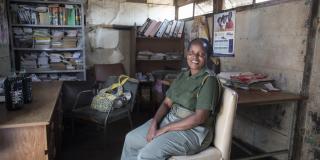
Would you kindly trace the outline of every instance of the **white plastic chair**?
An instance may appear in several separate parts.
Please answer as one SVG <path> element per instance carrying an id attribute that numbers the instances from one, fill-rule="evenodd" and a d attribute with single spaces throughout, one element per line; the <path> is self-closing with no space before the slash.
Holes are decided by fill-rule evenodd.
<path id="1" fill-rule="evenodd" d="M 223 87 L 220 112 L 218 113 L 215 126 L 215 136 L 213 142 L 213 146 L 211 146 L 203 151 L 194 155 L 182 156 L 174 156 L 169 159 L 171 160 L 229 160 L 230 156 L 232 136 L 232 133 L 233 123 L 236 112 L 238 97 L 237 93 L 233 90 L 229 88 L 225 87 Z"/>

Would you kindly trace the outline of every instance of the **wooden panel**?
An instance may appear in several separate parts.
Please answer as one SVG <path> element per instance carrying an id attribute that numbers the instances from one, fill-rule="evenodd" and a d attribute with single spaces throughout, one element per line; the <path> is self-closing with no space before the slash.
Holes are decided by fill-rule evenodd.
<path id="1" fill-rule="evenodd" d="M 297 95 L 289 93 L 279 92 L 264 92 L 255 90 L 251 90 L 247 91 L 248 90 L 241 90 L 239 89 L 235 91 L 238 93 L 239 100 L 238 98 L 238 105 L 245 106 L 255 105 L 272 104 L 277 104 L 281 102 L 296 101 L 304 99 L 304 97 Z"/>
<path id="2" fill-rule="evenodd" d="M 46 135 L 46 126 L 37 126 L 33 127 L 26 127 L 14 128 L 0 129 L 0 159 L 3 160 L 47 160 L 48 158 L 46 154 L 45 153 L 46 148 L 47 150 Z"/>
<path id="3" fill-rule="evenodd" d="M 137 52 L 140 51 L 144 51 L 159 52 L 163 53 L 168 52 L 178 52 L 183 53 L 184 48 L 183 45 L 183 38 L 137 38 L 136 41 L 136 48 Z"/>
<path id="4" fill-rule="evenodd" d="M 8 111 L 6 114 L 6 119 L 0 123 L 0 129 L 3 128 L 21 127 L 39 125 L 48 125 L 52 114 L 54 110 L 55 105 L 60 93 L 62 82 L 56 82 L 49 82 L 33 83 L 33 88 L 32 86 L 33 92 L 33 99 L 32 103 L 28 104 L 25 104 L 22 109 L 15 111 Z M 0 105 L 4 105 L 5 104 L 0 104 Z M 0 106 L 0 107 L 4 107 L 5 106 Z"/>
<path id="5" fill-rule="evenodd" d="M 138 60 L 136 63 L 137 69 L 136 67 L 136 72 L 145 72 L 143 73 L 151 72 L 155 70 L 179 70 L 181 67 L 181 62 L 179 59 L 178 61 L 172 60 L 168 61 L 162 60 L 155 60 L 151 61 L 145 60 Z"/>

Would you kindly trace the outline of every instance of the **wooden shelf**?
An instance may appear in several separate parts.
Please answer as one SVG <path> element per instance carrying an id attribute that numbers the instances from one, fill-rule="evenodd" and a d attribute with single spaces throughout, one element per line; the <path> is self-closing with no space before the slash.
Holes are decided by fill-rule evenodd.
<path id="1" fill-rule="evenodd" d="M 85 70 L 66 70 L 68 69 L 63 70 L 59 70 L 45 69 L 29 69 L 25 71 L 27 72 L 25 73 L 73 73 L 82 72 Z"/>
<path id="2" fill-rule="evenodd" d="M 41 28 L 82 28 L 82 26 L 78 25 L 74 26 L 64 25 L 44 25 L 28 24 L 12 24 L 12 27 L 26 27 Z"/>
<path id="3" fill-rule="evenodd" d="M 83 50 L 83 48 L 50 48 L 46 49 L 36 48 L 13 48 L 13 50 L 20 51 L 74 51 Z"/>
<path id="4" fill-rule="evenodd" d="M 27 0 L 9 0 L 10 3 L 27 3 L 42 4 L 64 4 L 77 5 L 81 5 L 81 3 L 79 2 L 75 2 L 59 1 L 43 1 L 29 0 L 31 1 Z"/>

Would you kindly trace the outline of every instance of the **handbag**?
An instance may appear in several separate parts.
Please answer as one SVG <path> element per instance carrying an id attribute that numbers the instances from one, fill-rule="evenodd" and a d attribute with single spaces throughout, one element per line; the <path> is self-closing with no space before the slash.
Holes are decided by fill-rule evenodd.
<path id="1" fill-rule="evenodd" d="M 97 110 L 101 112 L 107 112 L 111 110 L 114 104 L 114 102 L 120 99 L 124 100 L 123 99 L 125 98 L 124 94 L 123 85 L 128 81 L 130 77 L 125 75 L 120 75 L 117 82 L 115 83 L 114 83 L 108 87 L 101 90 L 98 93 L 93 99 L 91 104 L 91 108 L 95 110 Z"/>

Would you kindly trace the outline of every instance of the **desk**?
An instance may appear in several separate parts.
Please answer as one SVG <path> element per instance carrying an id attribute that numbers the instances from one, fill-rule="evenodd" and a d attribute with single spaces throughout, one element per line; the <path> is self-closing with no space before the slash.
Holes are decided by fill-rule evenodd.
<path id="1" fill-rule="evenodd" d="M 33 98 L 32 103 L 24 105 L 22 109 L 14 111 L 7 111 L 4 119 L 0 123 L 0 160 L 41 160 L 54 159 L 58 148 L 61 125 L 61 120 L 59 98 L 62 82 L 42 82 L 40 83 L 33 83 L 32 90 Z M 1 109 L 5 108 L 5 104 L 0 104 Z"/>
<path id="2" fill-rule="evenodd" d="M 305 99 L 304 97 L 297 95 L 289 93 L 281 92 L 265 92 L 254 90 L 249 90 L 251 91 L 236 89 L 236 91 L 238 94 L 238 106 L 240 107 L 257 106 L 273 104 L 277 104 L 291 102 L 298 102 L 301 100 Z M 293 146 L 293 142 L 295 127 L 296 118 L 297 110 L 297 105 L 293 105 L 293 114 L 290 128 L 291 128 L 289 135 L 289 139 L 288 148 L 283 150 L 265 153 L 266 154 L 254 155 L 248 157 L 236 159 L 239 160 L 244 160 L 257 159 L 265 157 L 268 157 L 276 155 L 288 153 L 288 159 L 292 159 Z M 235 143 L 237 146 L 245 150 L 247 150 L 247 149 L 243 147 L 236 143 Z"/>

